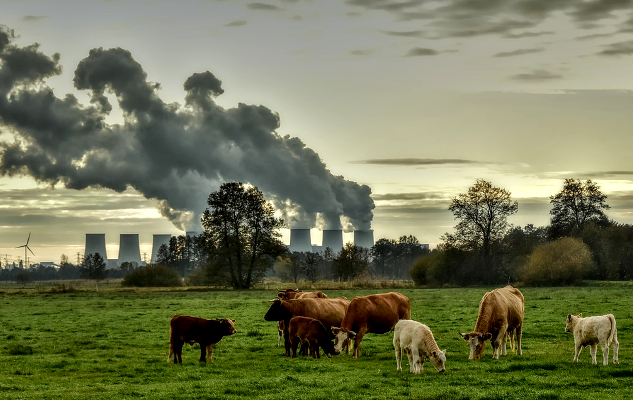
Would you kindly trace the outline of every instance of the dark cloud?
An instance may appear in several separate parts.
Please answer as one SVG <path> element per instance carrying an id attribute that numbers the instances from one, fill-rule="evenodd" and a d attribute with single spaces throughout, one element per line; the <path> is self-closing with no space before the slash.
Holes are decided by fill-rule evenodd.
<path id="1" fill-rule="evenodd" d="M 615 33 L 601 33 L 599 34 L 593 34 L 581 36 L 576 38 L 575 40 L 582 41 L 596 39 L 598 38 L 611 37 L 615 35 Z"/>
<path id="2" fill-rule="evenodd" d="M 542 48 L 533 48 L 529 49 L 519 49 L 514 51 L 504 52 L 500 52 L 494 55 L 494 57 L 509 57 L 535 53 L 542 52 L 546 49 Z"/>
<path id="3" fill-rule="evenodd" d="M 248 22 L 245 20 L 237 20 L 226 24 L 223 26 L 230 27 L 238 27 L 247 25 Z"/>
<path id="4" fill-rule="evenodd" d="M 392 14 L 397 21 L 421 21 L 423 29 L 419 31 L 420 36 L 437 38 L 468 37 L 494 34 L 509 38 L 516 38 L 552 33 L 517 33 L 518 30 L 536 27 L 550 17 L 559 14 L 567 15 L 579 28 L 595 27 L 610 24 L 614 16 L 631 11 L 633 0 L 590 0 L 586 1 L 568 0 L 442 0 L 435 2 L 433 9 L 427 8 L 428 1 L 422 0 L 347 0 L 347 4 L 358 9 L 368 11 L 381 11 Z"/>
<path id="5" fill-rule="evenodd" d="M 45 79 L 60 73 L 59 55 L 48 57 L 40 52 L 37 45 L 18 47 L 7 41 L 7 30 L 0 30 L 0 44 L 5 42 L 0 53 L 0 124 L 12 133 L 13 141 L 0 140 L 0 175 L 29 175 L 38 181 L 78 190 L 95 187 L 109 188 L 121 193 L 131 186 L 145 197 L 158 200 L 158 210 L 181 230 L 197 229 L 208 195 L 226 181 L 248 182 L 259 187 L 284 215 L 289 225 L 314 227 L 319 214 L 327 227 L 340 227 L 342 217 L 357 229 L 368 229 L 372 220 L 374 205 L 369 187 L 332 174 L 316 152 L 295 137 L 277 135 L 279 116 L 264 106 L 239 103 L 235 108 L 223 109 L 214 100 L 224 92 L 221 81 L 210 72 L 195 73 L 184 82 L 186 105 L 164 103 L 157 95 L 158 84 L 147 81 L 146 73 L 129 51 L 120 48 L 92 50 L 76 67 L 74 79 L 75 88 L 91 93 L 91 106 L 82 105 L 72 94 L 59 99 L 45 83 Z M 105 119 L 112 109 L 108 94 L 113 94 L 124 117 L 124 124 L 108 124 Z"/>
<path id="6" fill-rule="evenodd" d="M 540 70 L 535 70 L 529 73 L 517 74 L 510 77 L 510 79 L 518 81 L 534 82 L 554 80 L 558 79 L 562 79 L 562 75 L 553 73 L 545 70 L 539 69 Z"/>
<path id="7" fill-rule="evenodd" d="M 407 57 L 428 56 L 432 56 L 437 55 L 440 53 L 439 52 L 433 49 L 425 48 L 412 48 L 414 49 L 410 49 L 406 55 Z"/>
<path id="8" fill-rule="evenodd" d="M 386 34 L 390 36 L 407 37 L 420 38 L 425 36 L 424 31 L 418 30 L 414 30 L 416 31 L 406 31 L 402 32 L 392 31 L 381 31 Z"/>
<path id="9" fill-rule="evenodd" d="M 350 54 L 357 56 L 367 56 L 372 54 L 373 52 L 373 50 L 365 49 L 360 49 L 356 50 L 350 51 Z"/>
<path id="10" fill-rule="evenodd" d="M 457 164 L 480 164 L 480 162 L 471 160 L 459 159 L 433 159 L 411 158 L 398 158 L 394 159 L 372 159 L 357 161 L 353 163 L 360 164 L 391 165 L 417 166 L 424 165 L 434 165 Z"/>
<path id="11" fill-rule="evenodd" d="M 446 196 L 442 193 L 416 192 L 412 193 L 397 193 L 375 194 L 372 195 L 373 199 L 377 201 L 409 201 L 432 200 L 446 200 Z"/>
<path id="12" fill-rule="evenodd" d="M 278 6 L 270 4 L 264 3 L 254 2 L 256 3 L 249 3 L 247 4 L 247 8 L 254 10 L 274 11 L 278 11 L 282 9 Z"/>
<path id="13" fill-rule="evenodd" d="M 28 22 L 32 22 L 42 20 L 48 18 L 47 16 L 35 15 L 27 15 L 22 18 L 23 21 Z"/>
<path id="14" fill-rule="evenodd" d="M 599 52 L 596 54 L 608 56 L 633 55 L 633 40 L 629 41 L 614 43 L 606 46 L 605 45 L 606 49 Z"/>
<path id="15" fill-rule="evenodd" d="M 537 37 L 547 35 L 551 35 L 555 33 L 556 32 L 550 31 L 543 31 L 539 32 L 534 32 L 512 33 L 505 33 L 504 37 L 513 39 L 518 38 L 533 37 Z"/>

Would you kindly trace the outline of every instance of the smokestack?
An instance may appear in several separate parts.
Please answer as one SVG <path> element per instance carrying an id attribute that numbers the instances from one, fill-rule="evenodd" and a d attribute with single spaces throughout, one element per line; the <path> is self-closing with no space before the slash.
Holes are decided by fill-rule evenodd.
<path id="1" fill-rule="evenodd" d="M 119 252 L 118 263 L 120 264 L 124 262 L 135 262 L 140 265 L 141 261 L 139 241 L 139 234 L 120 234 L 120 239 Z"/>
<path id="2" fill-rule="evenodd" d="M 291 229 L 290 234 L 290 243 L 289 247 L 290 251 L 295 252 L 311 252 L 312 250 L 311 238 L 310 233 L 310 229 Z"/>
<path id="3" fill-rule="evenodd" d="M 335 230 L 323 230 L 323 234 L 322 247 L 324 251 L 328 246 L 332 251 L 334 253 L 338 253 L 342 250 L 343 246 L 343 234 L 342 230 L 339 229 Z"/>
<path id="4" fill-rule="evenodd" d="M 98 234 L 86 234 L 85 248 L 84 255 L 85 256 L 89 254 L 94 254 L 99 253 L 105 262 L 107 259 L 105 240 L 105 234 L 100 233 Z"/>
<path id="5" fill-rule="evenodd" d="M 373 230 L 354 230 L 354 244 L 359 247 L 363 247 L 368 249 L 374 246 L 374 239 Z"/>
<path id="6" fill-rule="evenodd" d="M 158 253 L 160 246 L 164 244 L 164 245 L 169 246 L 169 242 L 171 237 L 171 234 L 154 234 L 153 237 L 153 241 L 151 258 L 150 263 L 154 264 L 156 261 Z"/>

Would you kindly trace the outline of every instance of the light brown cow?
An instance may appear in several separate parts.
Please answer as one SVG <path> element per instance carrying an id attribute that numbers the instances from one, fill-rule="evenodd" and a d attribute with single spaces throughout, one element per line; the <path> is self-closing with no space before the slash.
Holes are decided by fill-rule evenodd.
<path id="1" fill-rule="evenodd" d="M 237 332 L 235 328 L 235 320 L 231 319 L 206 319 L 184 315 L 175 315 L 170 322 L 170 339 L 169 354 L 167 360 L 169 362 L 173 353 L 175 364 L 182 363 L 182 348 L 185 342 L 192 345 L 196 342 L 200 344 L 201 353 L 199 362 L 206 362 L 207 353 L 211 362 L 213 362 L 213 346 L 216 344 L 225 336 L 233 335 Z"/>
<path id="2" fill-rule="evenodd" d="M 349 341 L 354 340 L 354 349 L 353 356 L 357 359 L 360 355 L 360 344 L 363 338 L 366 333 L 382 334 L 392 330 L 400 319 L 410 319 L 411 311 L 409 299 L 400 293 L 394 292 L 371 295 L 368 296 L 356 297 L 351 301 L 340 327 L 333 327 L 332 331 L 336 337 L 335 342 L 335 349 L 340 352 Z"/>
<path id="3" fill-rule="evenodd" d="M 469 345 L 470 351 L 469 360 L 479 360 L 484 352 L 486 340 L 490 339 L 493 347 L 493 359 L 498 359 L 500 346 L 502 349 L 502 355 L 507 355 L 506 344 L 507 335 L 510 335 L 511 347 L 514 348 L 513 333 L 516 333 L 517 355 L 522 355 L 521 342 L 524 313 L 524 297 L 519 290 L 511 286 L 507 286 L 485 293 L 479 305 L 479 314 L 473 332 L 460 334 Z"/>
<path id="4" fill-rule="evenodd" d="M 619 343 L 617 337 L 616 321 L 613 314 L 602 315 L 583 318 L 581 314 L 575 316 L 568 314 L 566 322 L 565 332 L 573 332 L 575 345 L 575 353 L 573 361 L 578 362 L 579 355 L 583 347 L 590 346 L 590 352 L 593 365 L 597 364 L 596 354 L 597 350 L 597 344 L 599 343 L 602 349 L 603 355 L 603 365 L 608 366 L 609 346 L 613 345 L 613 363 L 618 364 Z"/>
<path id="5" fill-rule="evenodd" d="M 322 322 L 311 317 L 293 316 L 289 323 L 289 338 L 292 351 L 292 358 L 296 358 L 296 351 L 300 342 L 302 350 L 306 344 L 310 351 L 310 355 L 314 358 L 320 358 L 320 352 L 319 348 L 322 348 L 325 354 L 329 357 L 336 355 L 340 353 L 335 351 L 332 341 L 334 337 L 331 331 L 324 326 Z"/>
<path id="6" fill-rule="evenodd" d="M 393 343 L 395 351 L 397 367 L 397 371 L 402 371 L 402 352 L 406 352 L 408 359 L 410 368 L 410 372 L 418 374 L 423 372 L 423 363 L 427 358 L 439 373 L 445 372 L 446 354 L 446 350 L 441 351 L 438 346 L 430 329 L 425 325 L 419 322 L 411 320 L 400 320 L 396 325 L 394 331 Z"/>
<path id="7" fill-rule="evenodd" d="M 333 299 L 327 298 L 303 298 L 301 299 L 284 300 L 278 299 L 273 300 L 272 305 L 266 313 L 264 319 L 268 321 L 284 321 L 284 335 L 285 355 L 290 356 L 290 347 L 288 329 L 290 319 L 294 316 L 305 316 L 314 318 L 322 322 L 327 329 L 341 324 L 350 301 L 345 298 L 337 298 Z"/>

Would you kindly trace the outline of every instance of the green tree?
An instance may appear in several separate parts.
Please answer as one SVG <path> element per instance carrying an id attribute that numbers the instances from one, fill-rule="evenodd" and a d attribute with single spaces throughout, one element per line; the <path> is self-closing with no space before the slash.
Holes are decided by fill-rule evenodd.
<path id="1" fill-rule="evenodd" d="M 372 258 L 372 263 L 374 267 L 374 271 L 381 277 L 392 276 L 395 266 L 395 261 L 397 250 L 397 241 L 391 239 L 382 238 L 375 242 L 375 243 L 370 250 L 370 254 Z"/>
<path id="2" fill-rule="evenodd" d="M 496 187 L 482 179 L 478 179 L 475 184 L 469 188 L 468 193 L 460 194 L 452 199 L 449 209 L 459 221 L 455 228 L 455 235 L 446 235 L 450 241 L 467 250 L 478 250 L 483 257 L 483 264 L 489 268 L 492 262 L 491 255 L 493 243 L 502 239 L 510 226 L 506 218 L 518 211 L 518 203 L 511 200 L 511 193 L 504 189 Z"/>
<path id="3" fill-rule="evenodd" d="M 98 252 L 93 254 L 89 254 L 84 257 L 80 272 L 80 277 L 88 279 L 101 280 L 107 277 L 106 264 L 102 256 Z"/>
<path id="4" fill-rule="evenodd" d="M 333 259 L 332 266 L 332 272 L 335 278 L 343 281 L 347 281 L 364 275 L 367 271 L 369 263 L 369 249 L 363 247 L 357 246 L 350 242 L 347 242 L 341 250 L 339 254 Z"/>
<path id="5" fill-rule="evenodd" d="M 577 238 L 566 237 L 536 247 L 529 257 L 528 261 L 521 272 L 521 277 L 524 282 L 529 285 L 544 286 L 569 285 L 580 284 L 583 278 L 591 271 L 593 263 L 591 253 L 588 246 L 581 240 Z"/>
<path id="6" fill-rule="evenodd" d="M 606 202 L 607 196 L 602 193 L 598 185 L 591 180 L 583 181 L 570 178 L 565 180 L 562 191 L 557 194 L 549 198 L 552 205 L 551 213 L 550 238 L 554 239 L 569 235 L 574 229 L 579 230 L 583 228 L 588 222 L 594 222 L 599 225 L 608 225 L 609 223 L 607 218 L 603 211 L 610 208 Z"/>
<path id="7" fill-rule="evenodd" d="M 320 275 L 320 267 L 323 260 L 322 256 L 320 254 L 312 252 L 307 252 L 302 264 L 302 271 L 307 279 L 312 282 L 316 282 Z"/>
<path id="8" fill-rule="evenodd" d="M 208 207 L 201 218 L 207 239 L 214 247 L 215 256 L 212 262 L 214 270 L 218 272 L 225 271 L 230 280 L 230 284 L 237 289 L 246 289 L 263 278 L 266 272 L 272 265 L 275 259 L 287 252 L 287 248 L 280 240 L 281 235 L 280 230 L 284 221 L 274 216 L 274 207 L 264 199 L 263 193 L 253 186 L 247 186 L 238 182 L 223 183 L 219 190 L 210 194 L 207 201 Z"/>

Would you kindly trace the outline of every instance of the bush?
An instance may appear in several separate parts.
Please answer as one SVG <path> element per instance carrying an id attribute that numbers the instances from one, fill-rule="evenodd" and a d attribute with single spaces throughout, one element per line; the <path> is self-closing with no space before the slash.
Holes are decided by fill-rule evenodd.
<path id="1" fill-rule="evenodd" d="M 576 285 L 580 284 L 583 278 L 592 270 L 593 264 L 591 253 L 588 246 L 581 240 L 577 238 L 565 237 L 558 240 L 541 245 L 535 248 L 529 257 L 527 262 L 520 272 L 522 281 L 527 285 L 542 286 L 569 285 Z"/>
<path id="2" fill-rule="evenodd" d="M 151 287 L 167 287 L 182 286 L 182 279 L 174 269 L 163 265 L 147 265 L 149 266 L 139 268 L 126 275 L 122 281 L 122 286 Z"/>

